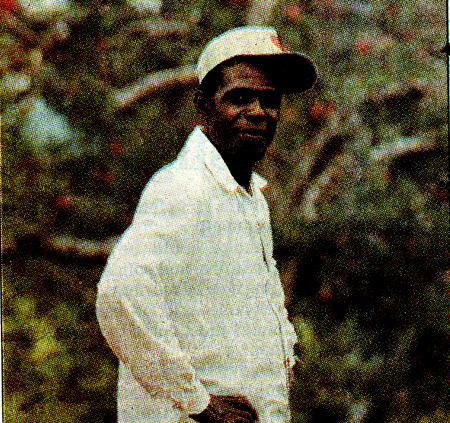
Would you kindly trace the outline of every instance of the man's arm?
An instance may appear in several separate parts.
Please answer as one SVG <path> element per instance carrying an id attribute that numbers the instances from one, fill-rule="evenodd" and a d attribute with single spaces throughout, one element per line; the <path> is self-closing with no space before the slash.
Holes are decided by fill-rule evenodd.
<path id="1" fill-rule="evenodd" d="M 176 407 L 186 414 L 200 412 L 209 404 L 209 395 L 198 379 L 186 353 L 181 350 L 177 339 L 173 332 L 163 299 L 157 285 L 146 271 L 139 267 L 112 263 L 106 272 L 99 289 L 97 301 L 97 317 L 103 334 L 114 353 L 130 370 L 138 382 L 151 394 L 159 394 L 171 399 Z M 107 280 L 112 277 L 119 280 L 128 279 L 126 284 L 119 286 L 111 286 Z"/>
<path id="2" fill-rule="evenodd" d="M 209 405 L 210 397 L 197 377 L 190 361 L 190 357 L 181 349 L 169 317 L 169 312 L 163 296 L 164 285 L 167 281 L 176 280 L 189 258 L 187 239 L 192 239 L 192 232 L 195 225 L 195 215 L 186 210 L 186 202 L 169 187 L 163 190 L 161 186 L 152 186 L 151 196 L 144 194 L 132 225 L 124 235 L 110 258 L 98 287 L 97 308 L 97 316 L 102 332 L 111 348 L 117 356 L 130 370 L 138 382 L 151 394 L 159 394 L 171 399 L 175 407 L 187 415 L 201 412 Z"/>

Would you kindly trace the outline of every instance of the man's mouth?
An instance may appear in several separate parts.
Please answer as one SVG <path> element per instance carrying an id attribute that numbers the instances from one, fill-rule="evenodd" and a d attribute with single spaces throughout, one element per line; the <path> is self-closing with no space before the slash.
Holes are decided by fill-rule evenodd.
<path id="1" fill-rule="evenodd" d="M 266 131 L 262 130 L 252 129 L 245 129 L 240 131 L 240 134 L 257 138 L 267 138 L 267 136 Z"/>

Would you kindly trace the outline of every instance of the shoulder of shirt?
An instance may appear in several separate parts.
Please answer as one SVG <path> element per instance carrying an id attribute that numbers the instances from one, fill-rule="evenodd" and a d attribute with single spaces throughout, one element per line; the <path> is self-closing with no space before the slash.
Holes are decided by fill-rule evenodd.
<path id="1" fill-rule="evenodd" d="M 176 202 L 193 201 L 196 199 L 205 199 L 208 195 L 207 191 L 211 184 L 207 184 L 208 172 L 203 160 L 202 153 L 191 144 L 188 140 L 179 154 L 176 159 L 156 172 L 149 181 L 143 191 L 140 202 L 147 201 L 163 200 L 169 202 Z"/>

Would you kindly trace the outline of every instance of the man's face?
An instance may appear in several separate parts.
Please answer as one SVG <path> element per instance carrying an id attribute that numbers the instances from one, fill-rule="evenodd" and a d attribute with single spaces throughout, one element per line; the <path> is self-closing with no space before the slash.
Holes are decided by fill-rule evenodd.
<path id="1" fill-rule="evenodd" d="M 222 82 L 211 99 L 209 112 L 206 118 L 206 131 L 221 153 L 247 160 L 256 161 L 262 159 L 274 136 L 280 114 L 281 94 L 267 73 L 262 69 L 246 62 L 241 62 L 222 69 Z"/>

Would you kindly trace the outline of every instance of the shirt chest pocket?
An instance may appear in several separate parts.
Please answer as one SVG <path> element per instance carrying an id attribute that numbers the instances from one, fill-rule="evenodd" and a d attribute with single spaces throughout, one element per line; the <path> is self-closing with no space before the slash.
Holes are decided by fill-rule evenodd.
<path id="1" fill-rule="evenodd" d="M 251 249 L 250 243 L 251 239 L 251 234 L 249 230 L 249 224 L 233 194 L 225 197 L 214 198 L 208 204 L 199 228 L 201 247 L 206 249 L 205 253 L 214 252 L 219 252 L 232 258 L 240 254 L 245 250 Z"/>

